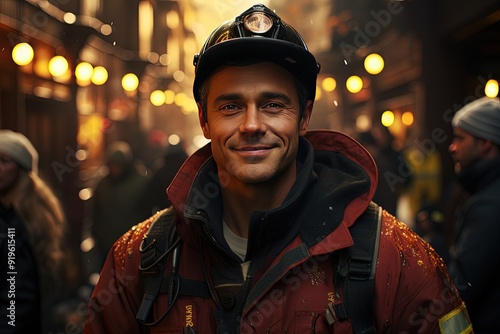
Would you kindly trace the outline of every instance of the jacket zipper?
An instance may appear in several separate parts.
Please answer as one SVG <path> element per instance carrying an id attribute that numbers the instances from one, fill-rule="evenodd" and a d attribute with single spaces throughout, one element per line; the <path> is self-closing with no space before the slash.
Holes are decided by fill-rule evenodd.
<path id="1" fill-rule="evenodd" d="M 213 235 L 211 225 L 208 218 L 205 215 L 203 211 L 198 211 L 198 217 L 192 216 L 190 218 L 199 220 L 204 223 L 202 229 L 205 235 L 209 236 L 210 243 L 219 251 L 233 261 L 237 256 L 229 252 L 219 244 Z M 245 280 L 240 296 L 239 304 L 237 309 L 235 315 L 237 319 L 241 319 L 241 315 L 245 304 L 246 297 L 248 293 L 250 282 L 253 277 L 252 270 L 253 272 L 253 262 L 251 262 Z M 222 306 L 220 304 L 217 293 L 215 292 L 211 283 L 210 276 L 206 269 L 204 262 L 204 256 L 202 251 L 203 270 L 207 279 L 207 283 L 211 296 L 215 303 L 218 309 L 222 309 Z M 237 320 L 234 324 L 235 327 L 233 333 L 240 333 L 240 326 L 241 320 Z M 204 247 L 203 246 L 202 240 L 200 240 L 200 248 Z"/>
<path id="2" fill-rule="evenodd" d="M 242 315 L 243 309 L 245 304 L 251 282 L 253 278 L 254 264 L 253 260 L 252 262 L 251 260 L 247 273 L 242 290 L 240 294 L 239 303 L 237 307 L 235 315 L 237 320 L 235 323 L 234 333 L 240 333 L 240 327 L 242 319 Z"/>

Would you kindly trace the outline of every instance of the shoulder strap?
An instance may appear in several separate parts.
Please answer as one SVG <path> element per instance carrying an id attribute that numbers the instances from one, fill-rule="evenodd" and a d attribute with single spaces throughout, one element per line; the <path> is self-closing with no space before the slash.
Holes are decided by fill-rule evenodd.
<path id="1" fill-rule="evenodd" d="M 372 202 L 367 209 L 350 229 L 355 244 L 347 250 L 339 262 L 340 268 L 338 272 L 336 286 L 342 287 L 346 304 L 328 304 L 327 313 L 327 319 L 331 324 L 337 319 L 345 319 L 350 317 L 354 333 L 360 333 L 364 334 L 375 333 L 373 314 L 374 290 L 374 278 L 378 253 L 381 223 L 381 207 Z M 163 279 L 164 259 L 170 252 L 174 250 L 171 278 L 167 284 L 170 291 L 170 296 L 177 295 L 171 291 L 178 288 L 177 268 L 180 240 L 176 234 L 175 223 L 175 216 L 172 208 L 164 210 L 158 214 L 141 244 L 140 250 L 141 254 L 140 269 L 142 271 L 145 283 L 144 296 L 136 316 L 137 320 L 147 325 L 153 325 L 163 318 L 163 316 L 157 321 L 151 322 L 151 312 L 154 301 L 162 286 Z M 174 305 L 172 299 L 170 306 Z"/>
<path id="2" fill-rule="evenodd" d="M 175 281 L 177 263 L 178 261 L 178 247 L 181 243 L 176 233 L 174 211 L 171 207 L 158 213 L 149 230 L 145 235 L 140 247 L 141 258 L 139 268 L 142 273 L 144 281 L 144 295 L 140 306 L 136 316 L 136 319 L 145 324 L 152 325 L 151 320 L 151 313 L 155 299 L 159 292 L 162 284 L 163 279 L 164 259 L 171 251 L 174 251 L 174 255 L 171 284 L 172 288 Z"/>
<path id="3" fill-rule="evenodd" d="M 154 326 L 161 322 L 174 306 L 175 301 L 179 295 L 194 296 L 207 299 L 211 297 L 205 281 L 182 278 L 178 273 L 181 241 L 177 234 L 174 209 L 171 207 L 159 212 L 154 218 L 153 222 L 148 231 L 145 235 L 140 247 L 141 258 L 139 266 L 144 294 L 140 306 L 136 315 L 136 319 L 143 324 L 147 326 Z M 155 320 L 152 313 L 154 303 L 157 297 L 161 293 L 166 293 L 168 296 L 168 308 Z M 168 278 L 164 276 L 165 265 L 167 257 L 172 252 L 171 261 L 171 268 L 168 268 L 169 272 Z"/>
<path id="4" fill-rule="evenodd" d="M 375 333 L 375 328 L 373 316 L 373 305 L 375 292 L 374 281 L 376 265 L 378 257 L 381 223 L 381 207 L 371 201 L 369 206 L 350 229 L 354 244 L 344 252 L 339 260 L 339 266 L 337 272 L 335 285 L 343 290 L 344 298 L 344 303 L 335 305 L 332 303 L 328 304 L 327 313 L 327 319 L 331 325 L 337 319 L 341 320 L 350 318 L 353 328 L 353 332 L 366 334 L 371 333 Z"/>

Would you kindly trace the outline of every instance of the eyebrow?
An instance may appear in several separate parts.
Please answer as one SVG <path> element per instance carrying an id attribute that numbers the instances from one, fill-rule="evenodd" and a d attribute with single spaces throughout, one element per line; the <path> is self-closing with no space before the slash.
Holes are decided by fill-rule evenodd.
<path id="1" fill-rule="evenodd" d="M 213 102 L 213 105 L 215 105 L 222 102 L 234 100 L 239 100 L 243 99 L 242 95 L 237 93 L 232 93 L 228 94 L 223 94 L 216 97 Z"/>
<path id="2" fill-rule="evenodd" d="M 277 99 L 281 100 L 286 104 L 290 105 L 292 101 L 291 100 L 291 99 L 288 95 L 280 93 L 270 92 L 264 92 L 259 95 L 259 99 L 265 99 L 263 100 L 273 99 Z M 215 98 L 213 103 L 214 105 L 221 102 L 235 100 L 243 100 L 243 96 L 241 94 L 237 93 L 230 93 L 228 94 L 224 94 L 220 95 L 216 98 Z"/>

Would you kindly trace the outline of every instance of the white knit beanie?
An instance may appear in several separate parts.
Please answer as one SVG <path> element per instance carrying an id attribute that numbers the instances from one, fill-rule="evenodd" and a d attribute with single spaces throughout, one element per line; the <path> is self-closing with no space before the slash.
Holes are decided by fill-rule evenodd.
<path id="1" fill-rule="evenodd" d="M 452 121 L 452 126 L 460 128 L 466 131 L 475 137 L 491 141 L 496 144 L 500 144 L 500 100 L 497 98 L 482 97 L 466 105 L 455 114 Z"/>
<path id="2" fill-rule="evenodd" d="M 23 169 L 30 171 L 38 172 L 38 153 L 27 137 L 20 133 L 9 130 L 2 129 L 0 132 L 0 151 L 8 156 L 18 164 Z"/>

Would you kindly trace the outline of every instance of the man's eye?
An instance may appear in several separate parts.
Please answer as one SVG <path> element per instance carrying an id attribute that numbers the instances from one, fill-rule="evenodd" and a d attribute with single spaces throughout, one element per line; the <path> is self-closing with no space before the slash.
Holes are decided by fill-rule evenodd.
<path id="1" fill-rule="evenodd" d="M 267 107 L 272 108 L 280 108 L 281 106 L 280 104 L 276 103 L 271 103 L 267 104 Z"/>
<path id="2" fill-rule="evenodd" d="M 263 106 L 263 109 L 273 111 L 278 111 L 283 109 L 285 107 L 282 104 L 273 102 L 271 103 L 269 103 Z"/>
<path id="3" fill-rule="evenodd" d="M 239 108 L 236 105 L 232 104 L 226 104 L 228 105 L 224 105 L 220 107 L 220 110 L 225 110 L 229 111 L 233 110 L 237 110 Z"/>

